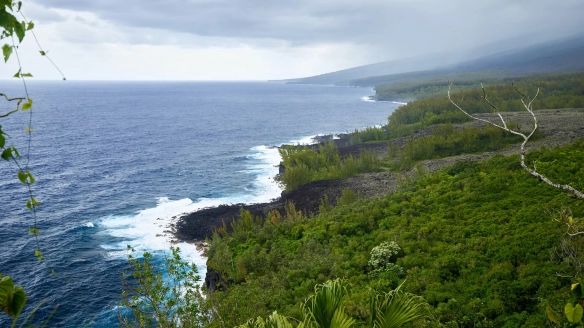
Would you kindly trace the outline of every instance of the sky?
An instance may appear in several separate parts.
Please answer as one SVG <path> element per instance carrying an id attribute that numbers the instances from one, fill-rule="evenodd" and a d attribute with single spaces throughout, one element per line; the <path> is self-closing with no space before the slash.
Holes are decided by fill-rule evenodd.
<path id="1" fill-rule="evenodd" d="M 445 51 L 462 54 L 469 49 L 503 41 L 506 47 L 520 46 L 573 35 L 584 30 L 584 1 L 580 0 L 324 0 L 122 0 L 24 0 L 22 10 L 27 19 L 35 23 L 34 31 L 42 47 L 70 80 L 261 80 L 305 77 L 366 64 Z M 38 46 L 28 34 L 19 49 L 23 71 L 32 73 L 37 79 L 60 79 L 60 74 L 38 54 Z M 2 69 L 0 78 L 9 78 L 19 69 L 12 57 Z"/>

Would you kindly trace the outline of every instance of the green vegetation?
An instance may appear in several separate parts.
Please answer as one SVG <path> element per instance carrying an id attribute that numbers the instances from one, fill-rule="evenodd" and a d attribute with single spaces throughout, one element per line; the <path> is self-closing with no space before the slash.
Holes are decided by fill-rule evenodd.
<path id="1" fill-rule="evenodd" d="M 400 107 L 389 116 L 387 128 L 391 138 L 395 138 L 410 135 L 420 128 L 436 124 L 468 122 L 470 118 L 453 106 L 445 96 L 440 98 L 431 98 L 419 100 Z M 535 94 L 535 81 L 539 82 L 540 94 L 533 104 L 533 108 L 544 109 L 578 108 L 584 106 L 584 73 L 575 73 L 571 74 L 557 74 L 523 78 L 515 80 L 517 86 L 533 85 L 522 90 L 528 94 Z M 524 111 L 517 93 L 511 85 L 511 80 L 506 80 L 506 85 L 485 86 L 485 90 L 489 100 L 497 106 L 501 112 Z M 461 92 L 453 96 L 465 110 L 471 113 L 489 113 L 493 110 L 485 102 L 481 101 L 482 91 L 475 89 Z M 447 87 L 443 91 L 445 95 Z"/>
<path id="2" fill-rule="evenodd" d="M 493 86 L 497 85 L 501 86 L 513 84 L 539 86 L 558 95 L 563 95 L 571 93 L 574 95 L 582 95 L 584 85 L 582 80 L 584 76 L 583 72 L 576 73 L 538 74 L 517 77 L 493 78 L 483 78 L 475 77 L 463 79 L 450 79 L 450 81 L 433 81 L 413 83 L 404 82 L 385 86 L 381 85 L 376 87 L 376 97 L 381 100 L 417 99 L 416 100 L 439 97 L 437 98 L 445 97 L 445 93 L 452 80 L 453 84 L 452 91 L 455 93 L 472 89 L 480 89 L 481 85 L 488 86 Z"/>
<path id="3" fill-rule="evenodd" d="M 165 264 L 157 265 L 152 262 L 152 254 L 145 252 L 142 259 L 134 257 L 134 249 L 128 246 L 130 252 L 129 261 L 130 275 L 124 274 L 126 285 L 122 295 L 122 303 L 119 312 L 120 327 L 163 327 L 167 328 L 184 327 L 199 327 L 205 324 L 206 318 L 202 313 L 200 307 L 204 300 L 199 291 L 197 270 L 195 264 L 189 265 L 181 259 L 179 248 L 171 247 L 171 255 L 165 259 Z"/>
<path id="4" fill-rule="evenodd" d="M 38 234 L 36 209 L 42 204 L 34 198 L 32 186 L 35 182 L 35 178 L 29 169 L 29 153 L 31 149 L 31 135 L 33 131 L 32 122 L 33 100 L 29 97 L 26 79 L 34 77 L 31 73 L 23 72 L 19 57 L 19 48 L 26 35 L 32 34 L 38 48 L 40 56 L 45 57 L 61 74 L 64 81 L 66 79 L 60 70 L 41 47 L 34 33 L 35 24 L 31 21 L 27 20 L 21 10 L 23 4 L 22 1 L 0 0 L 0 40 L 4 40 L 2 47 L 2 54 L 5 64 L 14 54 L 18 65 L 18 70 L 11 77 L 20 79 L 23 84 L 23 96 L 17 97 L 12 97 L 0 92 L 0 96 L 8 102 L 9 111 L 0 113 L 0 120 L 24 111 L 28 113 L 28 124 L 25 129 L 28 136 L 26 151 L 22 157 L 17 147 L 11 143 L 9 136 L 3 129 L 0 123 L 0 156 L 4 161 L 14 163 L 16 173 L 13 177 L 26 186 L 27 200 L 25 204 L 26 208 L 30 210 L 32 219 L 28 231 L 35 239 L 34 256 L 50 269 L 41 251 Z M 5 276 L 0 283 L 0 306 L 8 316 L 14 317 L 12 327 L 17 323 L 20 314 L 27 300 L 27 296 L 23 289 L 13 283 L 11 277 Z M 43 302 L 40 302 L 28 315 L 25 322 L 20 325 L 30 327 L 37 310 Z M 46 326 L 58 307 L 46 318 L 42 326 Z M 51 276 L 55 273 L 51 268 Z"/>
<path id="5" fill-rule="evenodd" d="M 565 305 L 564 310 L 565 315 L 566 319 L 569 323 L 569 327 L 582 327 L 584 323 L 582 320 L 583 318 L 584 309 L 581 304 L 584 300 L 584 287 L 580 282 L 576 282 L 578 283 L 572 284 L 571 288 L 573 299 Z M 550 306 L 546 306 L 546 313 L 551 321 L 560 326 L 560 321 L 554 313 Z"/>
<path id="6" fill-rule="evenodd" d="M 344 300 L 350 296 L 346 281 L 337 279 L 332 281 L 330 280 L 321 285 L 316 285 L 314 294 L 307 299 L 302 306 L 304 314 L 304 320 L 298 324 L 296 328 L 347 328 L 355 326 L 355 320 L 345 313 Z M 406 323 L 426 318 L 428 314 L 425 302 L 421 298 L 411 294 L 402 292 L 400 286 L 392 291 L 379 293 L 371 292 L 369 303 L 370 316 L 367 327 L 374 328 L 393 328 L 398 327 Z M 291 320 L 275 312 L 266 319 L 260 317 L 250 320 L 239 328 L 265 328 L 269 327 L 280 328 L 293 328 Z"/>
<path id="7" fill-rule="evenodd" d="M 565 259 L 550 260 L 550 253 L 558 244 L 564 227 L 551 219 L 545 211 L 567 207 L 573 208 L 574 221 L 584 216 L 582 202 L 568 197 L 562 192 L 532 178 L 520 167 L 518 156 L 496 156 L 490 160 L 478 163 L 462 162 L 434 174 L 428 175 L 381 199 L 359 200 L 351 204 L 338 206 L 309 220 L 289 205 L 284 216 L 271 212 L 266 219 L 257 218 L 235 225 L 232 234 L 222 230 L 214 234 L 209 251 L 209 268 L 221 274 L 228 286 L 226 290 L 214 292 L 210 297 L 222 322 L 228 326 L 243 324 L 250 318 L 267 317 L 274 311 L 301 321 L 303 317 L 302 302 L 315 286 L 336 278 L 345 278 L 352 286 L 352 296 L 346 304 L 347 314 L 356 319 L 358 325 L 365 325 L 370 313 L 367 306 L 368 290 L 380 291 L 393 289 L 403 283 L 403 290 L 423 297 L 430 305 L 432 315 L 445 327 L 531 327 L 547 325 L 548 319 L 539 299 L 546 299 L 553 309 L 562 308 L 569 296 L 570 278 L 560 278 L 555 274 Z M 542 149 L 528 154 L 527 162 L 537 160 L 538 170 L 561 183 L 570 183 L 581 190 L 584 185 L 584 140 L 571 145 L 550 150 Z M 386 269 L 387 274 L 370 274 L 380 267 L 375 265 L 379 247 L 389 247 L 391 255 L 386 262 L 403 268 L 404 275 Z"/>
<path id="8" fill-rule="evenodd" d="M 523 140 L 519 137 L 491 126 L 480 128 L 455 129 L 452 124 L 459 124 L 469 122 L 470 118 L 451 104 L 445 95 L 448 84 L 442 82 L 432 83 L 395 85 L 377 88 L 378 95 L 409 95 L 423 98 L 398 108 L 389 116 L 387 126 L 371 127 L 350 133 L 350 145 L 386 141 L 401 137 L 410 136 L 422 128 L 438 125 L 429 137 L 410 140 L 401 148 L 389 143 L 389 160 L 381 161 L 371 153 L 363 153 L 357 158 L 350 156 L 342 159 L 333 143 L 322 145 L 317 149 L 301 146 L 290 146 L 279 149 L 286 170 L 281 180 L 287 190 L 292 190 L 303 184 L 318 180 L 344 178 L 366 172 L 373 172 L 385 169 L 399 170 L 410 169 L 420 160 L 440 158 L 468 153 L 475 153 L 498 150 Z M 501 112 L 523 111 L 520 96 L 511 84 L 529 85 L 523 92 L 529 94 L 535 94 L 537 83 L 540 88 L 539 97 L 533 102 L 533 107 L 550 109 L 574 107 L 584 107 L 584 73 L 566 73 L 562 74 L 543 74 L 501 79 L 488 79 L 485 88 L 489 100 L 497 106 Z M 470 113 L 492 113 L 492 108 L 482 100 L 483 93 L 477 80 L 465 80 L 454 85 L 453 90 L 460 90 L 452 98 L 459 99 L 459 105 Z M 513 128 L 520 130 L 521 126 L 516 123 L 510 122 Z M 532 140 L 540 137 L 540 131 L 537 131 Z M 443 94 L 441 98 L 433 97 L 438 93 Z"/>
<path id="9" fill-rule="evenodd" d="M 327 196 L 322 199 L 318 215 L 308 218 L 291 203 L 287 203 L 283 214 L 273 210 L 264 217 L 255 217 L 243 209 L 239 219 L 216 230 L 210 242 L 208 268 L 222 276 L 217 289 L 206 301 L 215 311 L 209 327 L 231 326 L 258 327 L 329 326 L 318 323 L 308 304 L 314 305 L 319 293 L 333 285 L 334 279 L 343 278 L 352 288 L 344 294 L 343 310 L 338 313 L 338 326 L 371 326 L 376 314 L 370 293 L 403 290 L 424 298 L 429 305 L 430 318 L 422 326 L 469 327 L 529 327 L 561 322 L 579 324 L 581 317 L 578 299 L 565 306 L 565 318 L 556 314 L 568 298 L 571 276 L 556 275 L 574 265 L 573 251 L 557 252 L 559 243 L 566 250 L 566 242 L 561 241 L 563 225 L 553 220 L 551 213 L 558 208 L 574 208 L 573 222 L 584 216 L 581 202 L 531 177 L 521 167 L 518 156 L 496 156 L 481 163 L 462 162 L 431 175 L 418 174 L 398 191 L 380 199 L 361 200 L 350 189 L 345 189 L 334 208 Z M 500 149 L 523 139 L 492 126 L 459 128 L 452 124 L 467 122 L 468 118 L 445 99 L 427 98 L 401 107 L 391 115 L 387 126 L 370 128 L 350 134 L 352 144 L 389 140 L 410 135 L 420 128 L 435 125 L 427 137 L 407 140 L 402 148 L 390 142 L 387 159 L 379 161 L 373 153 L 362 153 L 358 159 L 350 156 L 343 158 L 332 142 L 317 147 L 289 146 L 281 148 L 282 163 L 286 170 L 282 180 L 288 191 L 314 180 L 343 178 L 360 173 L 390 168 L 394 170 L 411 169 L 417 161 Z M 538 170 L 554 181 L 580 189 L 584 188 L 584 140 L 552 150 L 542 149 L 528 153 L 526 163 L 537 162 Z M 582 86 L 583 74 L 546 75 L 543 96 L 537 99 L 533 106 L 553 108 L 561 103 L 580 106 L 584 93 L 576 91 Z M 489 99 L 503 110 L 514 111 L 521 110 L 516 92 L 512 87 L 495 85 L 486 88 Z M 481 101 L 482 91 L 467 90 L 455 95 L 471 113 L 488 112 L 487 108 L 475 105 Z M 508 121 L 509 128 L 520 131 L 522 126 Z M 304 301 L 316 286 L 315 294 Z"/>
<path id="10" fill-rule="evenodd" d="M 378 97 L 417 97 L 422 99 L 407 104 L 396 109 L 388 118 L 388 124 L 381 127 L 370 127 L 361 131 L 357 130 L 350 134 L 350 144 L 386 141 L 411 135 L 423 128 L 438 125 L 430 137 L 409 140 L 402 149 L 389 143 L 389 163 L 381 164 L 394 170 L 410 169 L 418 160 L 438 158 L 462 154 L 497 150 L 521 141 L 518 137 L 490 126 L 482 128 L 454 129 L 451 124 L 462 124 L 471 120 L 468 116 L 453 106 L 445 96 L 449 84 L 444 82 L 421 83 L 406 83 L 377 88 Z M 537 84 L 540 88 L 540 94 L 533 104 L 533 108 L 544 108 L 551 109 L 584 107 L 584 73 L 565 74 L 551 74 L 501 79 L 487 79 L 485 90 L 489 100 L 503 112 L 524 111 L 519 96 L 511 84 L 530 85 L 524 92 L 535 94 Z M 467 80 L 453 84 L 452 91 L 460 91 L 452 97 L 459 100 L 459 105 L 470 113 L 492 113 L 492 108 L 482 100 L 483 93 L 477 80 Z M 532 140 L 541 137 L 539 130 Z M 516 123 L 512 123 L 514 128 L 521 129 Z M 443 97 L 435 97 L 438 93 Z"/>
<path id="11" fill-rule="evenodd" d="M 10 0 L 1 0 L 0 5 L 0 40 L 5 40 L 9 42 L 2 46 L 3 61 L 7 62 L 13 53 L 18 54 L 18 46 L 24 39 L 26 33 L 34 28 L 34 23 L 26 21 L 20 11 L 22 5 L 22 1 L 14 2 Z M 28 231 L 36 237 L 38 233 L 36 218 L 36 207 L 41 204 L 33 197 L 31 186 L 36 180 L 28 169 L 28 161 L 25 165 L 20 163 L 20 154 L 17 148 L 9 143 L 9 135 L 2 130 L 2 125 L 0 125 L 0 157 L 7 162 L 11 161 L 16 165 L 17 173 L 13 176 L 27 187 L 28 195 L 26 206 L 32 213 L 33 221 Z M 21 312 L 26 304 L 27 296 L 23 288 L 14 284 L 11 277 L 7 276 L 2 277 L 0 272 L 0 308 L 8 315 L 13 318 L 13 326 L 15 325 Z M 24 97 L 10 97 L 0 92 L 0 96 L 10 103 L 11 110 L 0 114 L 0 118 L 5 118 L 21 111 L 27 111 L 31 114 L 33 101 L 28 96 Z M 24 83 L 24 77 L 32 77 L 31 73 L 23 73 L 19 62 L 19 69 L 13 77 L 21 78 Z M 43 259 L 37 239 L 34 253 L 39 261 Z M 26 131 L 32 134 L 32 128 L 27 125 Z M 20 14 L 24 20 L 20 21 L 15 15 Z"/>
<path id="12" fill-rule="evenodd" d="M 429 81 L 416 83 L 408 82 L 403 82 L 398 84 L 388 85 L 380 85 L 375 87 L 376 94 L 376 98 L 380 100 L 406 101 L 426 99 L 429 98 L 444 97 L 445 92 L 450 84 L 448 81 Z M 481 83 L 486 86 L 498 84 L 502 84 L 501 79 L 490 78 L 478 80 L 474 77 L 470 80 L 456 80 L 452 87 L 452 92 L 455 93 L 473 89 L 478 89 L 481 87 Z"/>
<path id="13" fill-rule="evenodd" d="M 395 86 L 399 89 L 400 88 L 414 87 L 418 85 L 422 85 L 432 83 L 443 83 L 448 80 L 461 82 L 474 81 L 497 80 L 506 77 L 518 75 L 498 70 L 492 70 L 469 72 L 465 72 L 457 73 L 447 69 L 442 70 L 413 72 L 382 76 L 376 76 L 350 81 L 350 85 L 355 86 L 375 86 L 376 89 L 380 87 Z M 396 100 L 396 98 L 382 99 L 383 100 Z M 405 98 L 397 98 L 398 101 Z"/>
<path id="14" fill-rule="evenodd" d="M 319 146 L 318 150 L 313 149 L 306 146 L 285 146 L 280 148 L 280 154 L 282 158 L 282 164 L 285 168 L 285 172 L 281 178 L 286 190 L 292 190 L 301 185 L 308 183 L 312 181 L 345 178 L 361 173 L 375 171 L 379 169 L 379 162 L 376 155 L 372 153 L 366 152 L 361 153 L 358 158 L 351 156 L 345 158 L 341 158 L 337 147 L 331 142 Z"/>
<path id="15" fill-rule="evenodd" d="M 404 256 L 402 250 L 395 241 L 388 242 L 386 241 L 375 247 L 371 250 L 370 257 L 368 264 L 373 269 L 369 274 L 370 276 L 377 277 L 381 275 L 385 275 L 391 277 L 401 278 L 404 274 L 403 268 L 395 263 L 398 257 Z"/>
<path id="16" fill-rule="evenodd" d="M 436 127 L 433 131 L 431 135 L 425 138 L 409 139 L 402 149 L 391 142 L 389 142 L 388 155 L 389 166 L 396 171 L 400 171 L 406 169 L 411 169 L 417 161 L 428 159 L 433 159 L 459 155 L 466 153 L 474 153 L 498 150 L 506 147 L 511 144 L 521 142 L 522 138 L 495 127 L 488 125 L 481 129 L 473 127 L 462 129 L 454 129 L 452 124 L 444 124 Z M 532 138 L 534 140 L 542 136 L 538 130 Z M 514 128 L 518 125 L 512 122 L 507 124 L 509 128 Z"/>
<path id="17" fill-rule="evenodd" d="M 365 152 L 358 158 L 349 157 L 343 160 L 334 144 L 328 143 L 319 147 L 318 151 L 308 147 L 284 147 L 280 150 L 286 170 L 282 180 L 287 190 L 292 190 L 301 185 L 312 181 L 348 177 L 358 173 L 373 172 L 388 168 L 397 172 L 414 167 L 419 160 L 442 158 L 468 153 L 475 153 L 498 150 L 522 141 L 521 137 L 488 125 L 481 129 L 474 127 L 462 129 L 455 129 L 451 123 L 436 126 L 429 137 L 408 140 L 404 146 L 400 148 L 392 142 L 388 142 L 388 155 L 386 159 L 380 160 L 373 154 Z M 356 140 L 369 142 L 382 141 L 390 138 L 385 127 L 374 127 L 361 131 L 357 131 L 351 134 L 351 141 Z M 509 122 L 508 127 L 519 129 L 518 123 Z M 542 136 L 538 130 L 532 138 L 534 140 Z"/>
<path id="18" fill-rule="evenodd" d="M 26 295 L 22 287 L 14 284 L 13 280 L 9 277 L 2 277 L 0 273 L 0 309 L 4 311 L 8 315 L 14 318 L 17 318 L 24 307 L 26 303 Z"/>
<path id="19" fill-rule="evenodd" d="M 381 127 L 377 126 L 375 127 L 368 127 L 362 130 L 356 130 L 350 134 L 350 144 L 354 145 L 355 144 L 361 144 L 369 142 L 374 142 L 388 140 L 390 137 L 389 132 L 386 125 Z"/>

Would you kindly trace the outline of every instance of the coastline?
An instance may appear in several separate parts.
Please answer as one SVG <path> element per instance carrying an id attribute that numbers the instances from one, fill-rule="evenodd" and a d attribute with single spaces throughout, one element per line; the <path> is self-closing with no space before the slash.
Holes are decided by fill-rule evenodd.
<path id="1" fill-rule="evenodd" d="M 290 192 L 283 191 L 278 198 L 268 202 L 249 204 L 245 203 L 225 204 L 204 208 L 178 217 L 175 223 L 173 231 L 174 238 L 181 242 L 202 242 L 211 237 L 213 230 L 221 226 L 224 221 L 228 228 L 232 220 L 239 218 L 239 212 L 241 208 L 248 210 L 255 216 L 263 216 L 273 209 L 283 212 L 285 203 L 292 200 L 297 208 L 307 215 L 317 214 L 321 199 L 326 194 L 333 203 L 342 195 L 342 190 L 348 187 L 363 198 L 381 197 L 397 189 L 406 175 L 412 177 L 415 173 L 415 169 L 399 173 L 385 172 L 360 174 L 346 179 L 326 180 L 315 181 L 301 186 Z M 528 150 L 536 149 L 542 147 L 554 147 L 571 143 L 580 138 L 584 138 L 584 127 L 579 124 L 584 118 L 584 109 L 566 109 L 562 110 L 541 110 L 537 111 L 544 138 L 528 143 Z M 498 154 L 503 155 L 509 155 L 518 153 L 520 145 L 513 146 L 496 151 L 476 154 L 467 154 L 451 157 L 421 161 L 424 173 L 431 173 L 461 161 L 476 161 L 486 159 Z M 333 139 L 342 157 L 357 155 L 364 150 L 372 151 L 382 158 L 387 156 L 387 141 L 350 145 L 348 135 L 339 134 L 337 138 Z M 409 137 L 398 138 L 390 141 L 402 148 L 409 138 L 415 139 L 429 136 L 435 127 L 430 126 L 419 130 L 413 135 Z M 529 124 L 529 113 L 517 112 L 508 113 L 509 118 L 524 124 Z M 314 136 L 316 143 L 309 146 L 315 147 L 320 143 L 331 140 L 331 135 Z M 456 125 L 457 130 L 485 125 L 480 122 L 472 122 L 465 124 Z M 273 184 L 278 178 L 272 178 Z"/>
<path id="2" fill-rule="evenodd" d="M 378 99 L 375 95 L 371 96 L 366 96 L 362 98 L 363 101 L 370 102 L 384 102 L 397 104 L 401 105 L 405 105 L 408 103 L 404 101 L 390 100 L 382 100 Z"/>
<path id="3" fill-rule="evenodd" d="M 207 240 L 212 237 L 213 230 L 225 224 L 229 230 L 232 221 L 240 218 L 239 212 L 243 208 L 253 215 L 265 217 L 268 212 L 275 209 L 281 213 L 285 212 L 284 207 L 287 201 L 294 202 L 295 207 L 307 216 L 316 215 L 322 199 L 326 194 L 334 207 L 338 198 L 342 196 L 342 191 L 348 188 L 361 198 L 382 197 L 398 189 L 408 177 L 413 179 L 416 175 L 435 172 L 461 161 L 479 161 L 498 155 L 511 155 L 520 153 L 520 144 L 515 144 L 497 151 L 472 154 L 466 154 L 450 157 L 421 161 L 421 170 L 416 168 L 398 173 L 388 172 L 366 173 L 343 179 L 315 181 L 301 186 L 290 192 L 283 191 L 279 198 L 265 203 L 250 204 L 240 203 L 206 208 L 180 216 L 175 222 L 172 233 L 177 242 L 193 244 L 201 251 L 200 255 L 201 259 L 206 259 Z M 538 119 L 542 130 L 543 138 L 528 144 L 527 151 L 543 147 L 551 148 L 571 143 L 584 137 L 584 126 L 578 123 L 584 120 L 584 108 L 579 109 L 545 110 L 538 111 Z M 374 152 L 380 157 L 387 157 L 387 141 L 353 145 L 349 145 L 348 135 L 340 135 L 338 139 L 333 139 L 343 157 L 366 150 Z M 225 282 L 220 273 L 205 265 L 203 285 L 211 292 L 226 287 Z M 400 147 L 404 146 L 408 139 L 423 138 L 429 136 L 436 127 L 430 126 L 419 130 L 413 135 L 389 141 Z M 521 124 L 528 125 L 531 119 L 530 114 L 523 112 L 507 113 L 508 118 Z M 456 130 L 484 126 L 482 122 L 474 121 L 470 123 L 455 125 Z M 331 139 L 326 136 L 319 142 L 324 142 Z M 271 180 L 275 183 L 275 178 Z"/>

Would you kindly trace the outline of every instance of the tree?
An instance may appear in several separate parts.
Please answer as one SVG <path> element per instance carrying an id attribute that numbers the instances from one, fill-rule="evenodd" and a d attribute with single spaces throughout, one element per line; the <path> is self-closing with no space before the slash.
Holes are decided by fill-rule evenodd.
<path id="1" fill-rule="evenodd" d="M 509 122 L 504 119 L 499 110 L 492 102 L 488 100 L 484 87 L 481 85 L 483 93 L 481 97 L 493 110 L 493 113 L 497 115 L 501 122 L 501 124 L 494 123 L 489 120 L 480 118 L 473 115 L 466 111 L 451 98 L 451 83 L 448 90 L 448 100 L 457 108 L 472 119 L 483 122 L 511 133 L 522 137 L 524 140 L 521 144 L 521 165 L 528 173 L 553 187 L 571 192 L 579 199 L 584 199 L 584 193 L 568 185 L 563 185 L 552 181 L 537 171 L 536 163 L 534 163 L 532 168 L 526 165 L 525 160 L 525 146 L 529 140 L 534 134 L 538 127 L 538 121 L 532 107 L 533 102 L 539 94 L 540 91 L 539 86 L 535 95 L 531 99 L 521 92 L 517 87 L 513 86 L 515 90 L 520 96 L 520 100 L 523 106 L 533 119 L 533 129 L 527 134 L 518 130 L 520 129 L 515 130 L 509 126 Z"/>
<path id="2" fill-rule="evenodd" d="M 165 259 L 165 263 L 161 266 L 154 265 L 152 255 L 145 251 L 142 260 L 131 255 L 136 251 L 129 246 L 130 253 L 128 259 L 131 272 L 124 275 L 126 285 L 122 295 L 122 302 L 119 314 L 120 327 L 149 327 L 154 326 L 164 328 L 187 327 L 200 327 L 207 321 L 201 310 L 201 305 L 203 301 L 198 284 L 200 278 L 197 274 L 197 269 L 194 264 L 190 265 L 181 259 L 179 248 L 171 247 L 171 255 Z"/>

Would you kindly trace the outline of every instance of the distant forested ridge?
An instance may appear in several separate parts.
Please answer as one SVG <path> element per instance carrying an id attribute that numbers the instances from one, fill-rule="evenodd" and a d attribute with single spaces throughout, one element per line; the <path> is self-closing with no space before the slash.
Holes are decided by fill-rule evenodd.
<path id="1" fill-rule="evenodd" d="M 536 107 L 539 108 L 551 108 L 559 106 L 561 102 L 567 100 L 566 97 L 571 95 L 575 99 L 584 95 L 584 72 L 545 74 L 532 74 L 524 76 L 510 76 L 502 78 L 489 78 L 491 74 L 487 73 L 480 75 L 464 75 L 454 76 L 450 78 L 444 78 L 440 81 L 420 81 L 416 83 L 407 81 L 390 85 L 380 85 L 375 88 L 377 100 L 419 100 L 433 97 L 440 98 L 446 98 L 446 91 L 452 82 L 452 92 L 457 92 L 475 89 L 476 90 L 480 89 L 482 85 L 487 87 L 492 86 L 510 86 L 513 84 L 519 87 L 528 87 L 531 89 L 541 87 L 543 93 L 538 98 L 540 105 L 547 104 L 552 107 Z M 554 103 L 550 103 L 551 96 L 555 96 L 558 102 Z M 562 107 L 578 107 L 582 105 L 564 106 Z M 569 105 L 572 100 L 568 100 Z M 545 102 L 541 100 L 545 98 Z"/>

